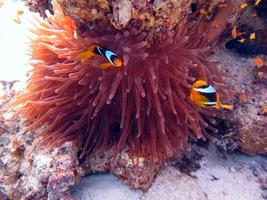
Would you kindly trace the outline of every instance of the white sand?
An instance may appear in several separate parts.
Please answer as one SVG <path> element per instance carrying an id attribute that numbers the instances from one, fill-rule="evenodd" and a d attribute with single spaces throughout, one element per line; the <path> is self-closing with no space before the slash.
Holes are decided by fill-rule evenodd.
<path id="1" fill-rule="evenodd" d="M 137 199 L 144 200 L 161 200 L 164 195 L 167 199 L 166 200 L 174 199 L 175 200 L 197 200 L 195 199 L 187 199 L 191 194 L 189 193 L 199 193 L 201 192 L 205 194 L 205 198 L 200 199 L 215 200 L 263 200 L 262 195 L 263 192 L 260 188 L 259 178 L 267 179 L 267 172 L 260 167 L 263 163 L 267 164 L 266 158 L 260 156 L 252 157 L 248 157 L 238 153 L 228 155 L 226 159 L 219 158 L 218 154 L 214 145 L 211 145 L 208 150 L 201 148 L 199 150 L 204 156 L 200 163 L 202 168 L 193 173 L 197 178 L 195 179 L 184 174 L 183 177 L 177 178 L 181 175 L 173 170 L 164 170 L 159 176 L 148 192 L 134 191 L 121 184 L 115 177 L 109 174 L 105 175 L 94 175 L 83 178 L 73 189 L 73 193 L 79 200 L 119 200 L 124 199 L 135 200 Z M 253 173 L 254 169 L 258 170 L 260 175 L 257 178 Z M 187 180 L 187 186 L 178 181 L 183 181 Z M 180 189 L 174 186 L 180 184 Z M 163 173 L 172 173 L 168 175 Z M 178 177 L 174 179 L 169 177 Z M 181 192 L 183 192 L 182 198 L 181 196 Z"/>
<path id="2" fill-rule="evenodd" d="M 227 160 L 219 159 L 214 146 L 209 147 L 209 151 L 202 149 L 202 151 L 205 156 L 201 162 L 201 169 L 192 174 L 196 175 L 198 178 L 198 183 L 207 194 L 209 200 L 262 200 L 262 191 L 258 182 L 258 178 L 253 175 L 253 168 L 258 169 L 263 177 L 267 177 L 267 173 L 261 169 L 261 164 L 267 161 L 264 158 L 259 156 L 253 157 L 248 157 L 238 153 L 233 154 L 228 156 Z M 214 180 L 213 176 L 214 176 L 219 180 Z"/>
<path id="3" fill-rule="evenodd" d="M 135 191 L 130 189 L 129 188 L 118 181 L 117 178 L 112 175 L 108 174 L 104 175 L 94 175 L 87 178 L 82 179 L 80 182 L 74 189 L 75 196 L 79 198 L 79 199 L 90 200 L 110 200 L 108 199 L 117 200 L 139 200 L 143 192 L 139 191 Z"/>

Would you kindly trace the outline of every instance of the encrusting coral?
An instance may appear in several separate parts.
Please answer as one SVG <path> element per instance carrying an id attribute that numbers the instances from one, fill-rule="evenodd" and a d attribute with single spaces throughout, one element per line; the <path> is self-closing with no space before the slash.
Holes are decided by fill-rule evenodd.
<path id="1" fill-rule="evenodd" d="M 82 158 L 97 150 L 104 151 L 107 147 L 115 145 L 118 152 L 128 146 L 130 155 L 139 155 L 156 162 L 174 158 L 189 149 L 188 140 L 210 137 L 206 130 L 217 131 L 211 124 L 215 123 L 214 117 L 223 117 L 222 113 L 215 109 L 201 108 L 189 101 L 189 94 L 192 83 L 198 79 L 205 79 L 222 93 L 224 87 L 222 79 L 214 64 L 207 61 L 204 55 L 209 49 L 205 35 L 199 27 L 199 21 L 188 23 L 184 19 L 179 22 L 174 34 L 167 36 L 165 40 L 157 44 L 150 44 L 145 40 L 146 32 L 129 27 L 122 30 L 116 30 L 107 24 L 94 25 L 88 33 L 82 37 L 76 34 L 76 27 L 73 20 L 63 14 L 59 6 L 54 3 L 55 15 L 49 16 L 47 20 L 38 20 L 36 27 L 33 31 L 34 36 L 30 44 L 31 49 L 32 69 L 25 93 L 18 97 L 15 104 L 23 106 L 17 111 L 24 116 L 30 128 L 42 128 L 41 135 L 45 144 L 58 145 L 68 141 L 75 141 L 82 150 L 80 156 Z M 104 70 L 98 67 L 103 61 L 102 57 L 82 61 L 77 58 L 79 54 L 90 46 L 95 44 L 111 49 L 123 60 L 123 66 L 119 69 L 114 67 Z"/>
<path id="2" fill-rule="evenodd" d="M 51 0 L 21 0 L 26 3 L 24 4 L 29 7 L 31 11 L 38 12 L 39 12 L 41 17 L 45 17 L 47 16 L 45 12 L 45 10 L 50 10 L 48 11 L 53 12 L 52 6 L 51 4 Z"/>

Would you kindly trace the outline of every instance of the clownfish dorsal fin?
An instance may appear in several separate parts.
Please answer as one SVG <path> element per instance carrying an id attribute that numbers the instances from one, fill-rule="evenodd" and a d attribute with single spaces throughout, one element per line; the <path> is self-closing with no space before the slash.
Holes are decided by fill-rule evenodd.
<path id="1" fill-rule="evenodd" d="M 78 57 L 78 58 L 82 60 L 85 59 L 90 59 L 95 56 L 98 55 L 95 51 L 97 50 L 94 50 L 98 47 L 96 45 L 92 45 L 94 46 L 91 46 L 84 51 L 79 54 Z"/>

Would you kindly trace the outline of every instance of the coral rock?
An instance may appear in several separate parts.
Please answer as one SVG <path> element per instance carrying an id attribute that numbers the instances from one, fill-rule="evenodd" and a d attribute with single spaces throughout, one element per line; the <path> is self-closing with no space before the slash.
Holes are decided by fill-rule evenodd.
<path id="1" fill-rule="evenodd" d="M 163 40 L 166 34 L 173 32 L 176 26 L 180 23 L 178 19 L 185 18 L 192 18 L 192 14 L 195 21 L 203 16 L 192 11 L 192 4 L 196 5 L 198 9 L 202 7 L 206 6 L 211 14 L 207 18 L 204 24 L 208 25 L 208 29 L 210 29 L 210 40 L 217 40 L 219 35 L 224 31 L 227 23 L 232 23 L 237 16 L 236 13 L 238 1 L 227 1 L 227 6 L 223 8 L 218 8 L 218 5 L 225 1 L 221 0 L 178 0 L 169 0 L 163 1 L 159 0 L 153 1 L 141 1 L 129 0 L 117 1 L 103 0 L 99 1 L 79 0 L 80 1 L 72 0 L 57 0 L 66 15 L 70 16 L 79 26 L 79 32 L 83 32 L 89 30 L 91 25 L 96 24 L 100 22 L 104 22 L 109 24 L 113 24 L 116 29 L 122 29 L 128 26 L 137 28 L 148 31 L 148 35 L 147 40 L 151 41 L 151 42 Z"/>
<path id="2" fill-rule="evenodd" d="M 46 17 L 46 15 L 45 10 L 49 10 L 52 14 L 53 12 L 52 7 L 50 2 L 52 1 L 50 0 L 21 0 L 24 1 L 26 5 L 30 8 L 31 11 L 38 12 L 40 13 L 41 17 Z"/>
<path id="3" fill-rule="evenodd" d="M 248 124 L 244 125 L 239 131 L 240 143 L 241 152 L 242 151 L 250 155 L 261 154 L 267 154 L 267 120 L 263 121 L 256 121 L 256 122 L 252 124 Z"/>
<path id="4" fill-rule="evenodd" d="M 131 18 L 132 12 L 132 5 L 130 1 L 129 0 L 117 1 L 119 0 L 112 2 L 113 12 L 113 19 L 112 24 L 113 24 L 115 28 L 122 28 L 126 26 L 129 22 Z"/>
<path id="5" fill-rule="evenodd" d="M 124 150 L 118 154 L 113 147 L 112 149 L 108 150 L 104 152 L 96 152 L 90 155 L 81 165 L 81 175 L 83 176 L 87 174 L 91 174 L 95 172 L 110 172 L 117 176 L 123 183 L 135 189 L 141 189 L 146 190 L 150 187 L 153 182 L 154 178 L 160 167 L 160 165 L 151 163 L 148 159 L 141 157 L 136 157 L 129 154 L 128 150 Z"/>
<path id="6" fill-rule="evenodd" d="M 226 72 L 225 78 L 231 87 L 230 90 L 236 95 L 236 101 L 234 110 L 227 115 L 227 121 L 226 125 L 230 128 L 228 132 L 224 137 L 235 141 L 241 151 L 249 155 L 262 154 L 267 154 L 267 123 L 266 116 L 262 113 L 262 109 L 267 103 L 267 90 L 266 83 L 258 81 L 255 75 L 255 58 L 251 58 L 251 62 L 241 57 L 237 54 L 233 55 L 225 50 L 220 50 L 214 55 L 216 60 L 222 64 L 218 65 L 222 72 Z"/>
<path id="7" fill-rule="evenodd" d="M 12 96 L 5 96 L 1 97 L 0 106 L 1 111 L 0 116 L 0 133 L 2 138 L 7 138 L 4 145 L 0 143 L 0 199 L 8 199 L 8 198 L 16 200 L 23 199 L 57 199 L 68 196 L 71 198 L 70 193 L 70 186 L 74 185 L 77 181 L 80 173 L 79 171 L 77 157 L 77 147 L 71 143 L 66 143 L 58 148 L 50 149 L 41 147 L 38 139 L 34 138 L 36 133 L 29 131 L 25 133 L 21 132 L 23 128 L 23 124 L 19 116 L 10 117 L 13 111 L 8 111 L 3 109 L 14 96 L 15 92 Z"/>
<path id="8" fill-rule="evenodd" d="M 125 151 L 124 151 L 115 158 L 113 160 L 111 166 L 111 172 L 117 176 L 121 181 L 132 188 L 136 189 L 140 189 L 147 190 L 152 184 L 154 180 L 154 178 L 159 169 L 159 165 L 156 165 L 150 162 L 145 158 L 139 157 L 132 157 Z"/>

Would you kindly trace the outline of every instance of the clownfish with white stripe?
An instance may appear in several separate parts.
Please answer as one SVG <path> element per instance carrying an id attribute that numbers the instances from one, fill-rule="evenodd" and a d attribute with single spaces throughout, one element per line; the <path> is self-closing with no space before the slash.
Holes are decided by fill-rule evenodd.
<path id="1" fill-rule="evenodd" d="M 113 66 L 117 68 L 118 68 L 122 67 L 123 63 L 121 59 L 114 53 L 110 50 L 106 48 L 95 45 L 94 45 L 84 50 L 86 51 L 81 52 L 78 56 L 79 59 L 84 60 L 90 59 L 95 57 L 98 56 L 104 56 L 107 61 L 109 62 L 101 64 L 100 66 L 102 69 L 106 69 L 111 67 Z"/>
<path id="2" fill-rule="evenodd" d="M 192 88 L 190 94 L 190 100 L 196 104 L 202 107 L 212 107 L 218 109 L 232 109 L 233 107 L 232 105 L 222 104 L 220 101 L 219 95 L 214 87 L 210 85 L 207 81 L 203 80 L 197 80 L 197 81 L 193 83 Z"/>

